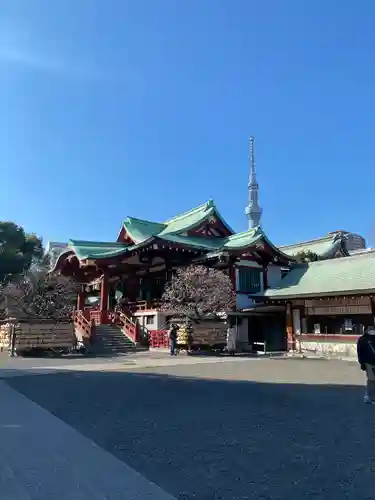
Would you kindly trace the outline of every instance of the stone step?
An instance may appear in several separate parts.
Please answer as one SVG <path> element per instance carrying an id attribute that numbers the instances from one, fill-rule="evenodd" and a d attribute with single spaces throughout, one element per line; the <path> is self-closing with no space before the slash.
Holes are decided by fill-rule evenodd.
<path id="1" fill-rule="evenodd" d="M 94 344 L 94 349 L 97 353 L 108 354 L 125 354 L 133 351 L 137 348 L 132 341 L 132 340 L 127 337 L 119 327 L 112 325 L 98 325 L 96 328 L 96 341 Z"/>
<path id="2" fill-rule="evenodd" d="M 125 346 L 132 347 L 135 345 L 131 342 L 115 342 L 111 341 L 107 342 L 108 341 L 102 341 L 102 340 L 100 341 L 101 345 L 108 345 L 121 346 Z"/>
<path id="3" fill-rule="evenodd" d="M 133 345 L 133 342 L 123 339 L 113 339 L 103 338 L 99 338 L 98 341 L 102 343 L 106 343 L 119 344 L 123 345 L 124 344 L 129 344 Z"/>

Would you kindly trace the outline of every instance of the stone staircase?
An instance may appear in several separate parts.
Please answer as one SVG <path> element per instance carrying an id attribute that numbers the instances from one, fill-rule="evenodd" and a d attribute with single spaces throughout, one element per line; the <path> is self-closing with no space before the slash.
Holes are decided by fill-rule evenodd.
<path id="1" fill-rule="evenodd" d="M 132 340 L 127 337 L 118 326 L 112 325 L 97 325 L 95 332 L 95 340 L 93 344 L 93 351 L 97 354 L 118 355 L 136 351 L 136 347 L 132 341 Z"/>

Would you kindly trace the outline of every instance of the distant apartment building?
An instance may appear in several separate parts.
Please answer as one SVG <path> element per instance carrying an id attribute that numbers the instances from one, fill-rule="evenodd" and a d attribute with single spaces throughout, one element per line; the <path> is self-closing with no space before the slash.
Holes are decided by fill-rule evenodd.
<path id="1" fill-rule="evenodd" d="M 69 243 L 58 242 L 54 242 L 52 241 L 47 243 L 46 248 L 46 254 L 50 255 L 51 262 L 55 262 L 55 261 L 60 254 L 67 248 L 68 244 Z"/>
<path id="2" fill-rule="evenodd" d="M 292 245 L 288 245 L 279 247 L 283 252 L 289 255 L 295 255 L 300 252 L 305 251 L 310 251 L 317 254 L 321 259 L 332 258 L 342 256 L 349 255 L 353 252 L 357 253 L 366 251 L 366 240 L 361 235 L 343 230 L 339 230 L 328 233 L 324 236 L 306 241 L 297 243 Z"/>
<path id="3" fill-rule="evenodd" d="M 346 237 L 346 246 L 349 253 L 354 252 L 352 251 L 362 250 L 366 249 L 366 241 L 364 237 L 358 234 L 342 230 L 332 232 L 328 233 L 328 234 L 333 236 L 340 233 L 340 234 L 344 234 Z"/>

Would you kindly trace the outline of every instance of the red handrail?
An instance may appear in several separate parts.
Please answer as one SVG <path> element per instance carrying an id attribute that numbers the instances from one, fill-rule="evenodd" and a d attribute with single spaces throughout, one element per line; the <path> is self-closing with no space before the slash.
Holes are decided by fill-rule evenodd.
<path id="1" fill-rule="evenodd" d="M 92 325 L 89 320 L 85 317 L 85 313 L 84 312 L 80 310 L 76 310 L 73 314 L 73 319 L 75 327 L 76 328 L 81 331 L 82 337 L 89 339 L 92 337 L 93 333 L 93 329 Z"/>
<path id="2" fill-rule="evenodd" d="M 134 343 L 135 345 L 138 341 L 138 324 L 131 319 L 123 313 L 119 313 L 118 318 L 119 325 L 124 334 L 131 339 Z"/>

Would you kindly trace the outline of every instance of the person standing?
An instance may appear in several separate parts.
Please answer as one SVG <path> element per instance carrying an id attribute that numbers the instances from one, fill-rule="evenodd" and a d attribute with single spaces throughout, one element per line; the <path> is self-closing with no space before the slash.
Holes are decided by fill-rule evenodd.
<path id="1" fill-rule="evenodd" d="M 170 329 L 168 333 L 168 335 L 170 346 L 170 354 L 171 356 L 176 355 L 177 335 L 178 330 L 178 326 L 176 324 L 172 324 Z"/>
<path id="2" fill-rule="evenodd" d="M 227 330 L 227 351 L 230 355 L 234 356 L 234 355 L 236 351 L 236 328 L 232 326 L 229 323 Z"/>
<path id="3" fill-rule="evenodd" d="M 366 374 L 367 381 L 365 394 L 364 398 L 364 402 L 370 404 L 375 404 L 375 328 L 370 326 L 358 340 L 357 345 L 357 351 L 358 361 L 362 369 Z"/>

